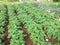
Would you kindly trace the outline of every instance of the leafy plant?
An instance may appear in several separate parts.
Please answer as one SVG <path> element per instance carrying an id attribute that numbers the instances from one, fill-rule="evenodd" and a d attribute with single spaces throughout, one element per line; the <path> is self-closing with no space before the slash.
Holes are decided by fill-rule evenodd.
<path id="1" fill-rule="evenodd" d="M 17 19 L 14 13 L 14 10 L 12 6 L 8 6 L 8 8 L 9 20 L 8 32 L 9 32 L 8 38 L 12 39 L 11 40 L 10 45 L 24 45 L 25 43 L 24 42 L 24 38 L 23 31 L 19 30 L 18 28 L 20 24 L 20 23 Z"/>
<path id="2" fill-rule="evenodd" d="M 42 10 L 42 9 L 39 10 L 39 9 L 36 8 L 31 6 L 31 7 L 24 4 L 24 5 L 20 6 L 17 7 L 16 9 L 17 9 L 17 11 L 19 15 L 18 16 L 19 19 L 20 19 L 21 22 L 23 22 L 28 30 L 29 34 L 30 34 L 34 42 L 40 44 L 44 45 L 44 44 L 47 44 L 47 42 L 43 44 L 43 43 L 40 42 L 45 42 L 45 40 L 44 40 L 44 36 L 46 36 L 47 35 L 48 37 L 52 37 L 55 38 L 56 40 L 58 40 L 59 36 L 57 36 L 59 31 L 60 32 L 59 29 L 60 28 L 59 25 L 60 25 L 60 23 L 59 20 L 57 18 L 55 18 L 57 16 L 54 13 L 51 13 L 50 14 Z M 48 32 L 45 34 L 45 32 L 43 31 L 44 30 L 43 27 L 45 28 L 46 27 L 47 29 L 45 29 Z M 50 43 L 49 41 L 48 44 L 52 45 L 51 43 L 53 42 Z M 23 12 L 21 10 L 25 10 Z M 25 11 L 25 13 L 23 13 Z M 21 8 L 18 8 L 21 7 Z M 29 12 L 29 15 L 28 12 Z M 20 9 L 22 9 L 20 10 Z M 32 9 L 32 10 L 31 10 Z"/>
<path id="3" fill-rule="evenodd" d="M 4 6 L 5 5 L 0 4 L 0 27 L 4 26 L 5 22 L 5 14 L 6 16 L 5 12 L 6 10 Z"/>
<path id="4" fill-rule="evenodd" d="M 4 40 L 3 36 L 4 38 L 4 31 L 3 27 L 0 27 L 0 45 L 4 45 L 5 44 L 1 41 Z"/>
<path id="5" fill-rule="evenodd" d="M 14 4 L 12 5 L 8 4 L 7 6 L 8 10 L 9 22 L 8 29 L 9 35 L 8 33 L 8 38 L 12 39 L 11 40 L 9 45 L 25 45 L 24 36 L 23 32 L 20 25 L 21 25 L 22 22 L 25 26 L 25 29 L 26 27 L 29 34 L 30 35 L 32 40 L 33 40 L 34 43 L 37 43 L 37 45 L 53 45 L 54 41 L 54 39 L 57 40 L 56 44 L 55 45 L 59 44 L 60 42 L 60 22 L 58 18 L 55 17 L 57 16 L 53 13 L 49 13 L 41 9 L 37 8 L 32 5 L 28 3 L 23 3 L 19 4 Z M 4 32 L 3 26 L 5 25 L 5 19 L 6 15 L 5 17 L 5 12 L 6 8 L 5 10 L 4 5 L 3 6 L 1 5 L 3 8 L 0 7 L 0 16 L 1 14 L 0 18 L 1 22 L 0 20 L 0 35 L 1 33 L 0 41 L 0 45 L 5 45 L 2 43 Z M 45 35 L 47 39 L 48 38 L 47 42 L 45 39 Z M 15 11 L 16 9 L 16 13 Z M 53 38 L 53 42 L 52 40 Z"/>
<path id="6" fill-rule="evenodd" d="M 4 39 L 4 30 L 3 26 L 5 25 L 5 18 L 6 12 L 5 14 L 6 10 L 4 6 L 4 4 L 0 4 L 0 45 L 4 45 L 3 41 Z"/>

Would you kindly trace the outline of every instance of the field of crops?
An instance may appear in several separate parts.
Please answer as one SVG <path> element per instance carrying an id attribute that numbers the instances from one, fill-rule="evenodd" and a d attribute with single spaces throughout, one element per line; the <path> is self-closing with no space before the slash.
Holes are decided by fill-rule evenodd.
<path id="1" fill-rule="evenodd" d="M 56 2 L 58 3 L 49 3 L 49 5 L 53 8 L 55 8 L 60 9 L 60 2 Z"/>
<path id="2" fill-rule="evenodd" d="M 60 45 L 60 18 L 53 13 L 49 13 L 41 9 L 34 7 L 32 4 L 28 3 L 23 3 L 19 4 L 7 4 L 9 5 L 5 4 L 0 4 L 0 45 Z"/>

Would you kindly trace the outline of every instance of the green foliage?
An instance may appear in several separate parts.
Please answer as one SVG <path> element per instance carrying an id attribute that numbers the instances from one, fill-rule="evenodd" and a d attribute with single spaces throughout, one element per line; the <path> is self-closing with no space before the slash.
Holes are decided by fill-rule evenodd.
<path id="1" fill-rule="evenodd" d="M 4 45 L 2 41 L 3 40 L 4 40 L 3 36 L 4 38 L 4 31 L 3 27 L 0 27 L 0 45 Z"/>
<path id="2" fill-rule="evenodd" d="M 4 40 L 4 31 L 3 27 L 5 24 L 5 18 L 6 12 L 5 14 L 6 10 L 3 4 L 1 5 L 0 3 L 0 45 L 4 45 L 5 44 L 1 41 Z"/>
<path id="3" fill-rule="evenodd" d="M 17 11 L 19 15 L 18 18 L 19 18 L 21 22 L 23 22 L 28 30 L 28 31 L 32 38 L 34 42 L 40 44 L 40 43 L 42 44 L 43 45 L 45 44 L 46 45 L 47 43 L 47 42 L 43 44 L 43 43 L 41 43 L 41 41 L 42 42 L 46 42 L 44 40 L 44 36 L 47 34 L 49 36 L 47 37 L 52 37 L 59 41 L 60 41 L 59 39 L 60 37 L 59 38 L 58 33 L 60 32 L 60 28 L 59 24 L 60 26 L 60 22 L 56 17 L 55 19 L 56 15 L 54 13 L 50 13 L 50 14 L 46 12 L 41 9 L 40 10 L 34 7 L 31 6 L 33 5 L 25 4 L 21 4 L 23 5 L 18 6 L 20 5 L 16 6 Z M 47 30 L 46 28 L 47 33 L 45 34 L 45 33 L 42 28 L 44 27 L 45 28 L 46 26 Z M 48 45 L 52 45 L 49 41 Z M 60 35 L 60 34 L 59 33 L 59 35 Z"/>
<path id="4" fill-rule="evenodd" d="M 21 25 L 22 22 L 25 26 L 25 29 L 26 27 L 28 32 L 31 36 L 31 40 L 32 38 L 33 42 L 38 44 L 39 45 L 54 45 L 50 42 L 46 42 L 44 39 L 44 36 L 52 37 L 53 38 L 57 40 L 57 41 L 56 45 L 59 44 L 60 38 L 60 22 L 58 18 L 55 17 L 57 16 L 53 13 L 48 13 L 41 9 L 39 9 L 28 3 L 20 3 L 22 4 L 8 5 L 7 4 L 8 12 L 9 19 L 8 32 L 9 32 L 8 37 L 9 38 L 11 39 L 10 44 L 11 45 L 25 45 L 24 39 L 24 35 L 20 25 Z M 4 33 L 3 29 L 4 31 L 3 27 L 5 24 L 5 8 L 3 7 L 2 9 L 0 6 L 0 10 L 3 10 L 1 11 L 0 12 L 0 16 L 1 14 L 0 19 L 1 20 L 0 23 L 1 21 L 0 26 L 0 34 L 1 32 L 0 43 L 1 43 L 1 40 L 3 40 L 3 34 L 4 36 L 3 32 Z M 17 11 L 17 15 L 15 11 L 15 9 Z M 1 45 L 4 45 L 2 44 L 0 44 Z M 2 5 L 1 4 L 1 6 L 2 6 Z"/>
<path id="5" fill-rule="evenodd" d="M 48 3 L 48 5 L 49 5 L 53 8 L 60 9 L 60 2 L 55 2 L 57 3 Z"/>
<path id="6" fill-rule="evenodd" d="M 4 5 L 0 5 L 0 27 L 4 26 L 5 21 L 5 17 L 6 13 L 5 14 L 6 9 L 5 9 Z"/>
<path id="7" fill-rule="evenodd" d="M 24 38 L 23 31 L 19 30 L 18 28 L 20 24 L 20 23 L 17 19 L 15 15 L 13 7 L 9 5 L 8 8 L 9 20 L 8 32 L 9 32 L 8 38 L 12 39 L 11 40 L 10 45 L 24 45 Z"/>

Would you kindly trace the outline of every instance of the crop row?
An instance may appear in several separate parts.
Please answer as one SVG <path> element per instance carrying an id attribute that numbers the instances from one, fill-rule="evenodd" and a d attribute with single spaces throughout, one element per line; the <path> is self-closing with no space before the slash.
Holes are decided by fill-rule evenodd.
<path id="1" fill-rule="evenodd" d="M 9 33 L 8 38 L 10 38 L 11 39 L 10 44 L 11 45 L 24 45 L 24 39 L 23 30 L 22 32 L 20 28 L 19 30 L 20 26 L 19 27 L 20 23 L 15 15 L 14 10 L 14 8 L 10 5 L 8 5 L 8 9 L 9 19 L 8 31 Z"/>
<path id="2" fill-rule="evenodd" d="M 60 38 L 59 34 L 60 35 L 59 31 L 60 32 L 59 28 L 60 29 L 60 23 L 59 20 L 56 18 L 56 15 L 54 13 L 49 14 L 49 13 L 45 12 L 42 9 L 39 10 L 39 9 L 35 8 L 35 7 L 32 7 L 32 5 L 29 5 L 29 4 L 22 4 L 21 6 L 18 5 L 18 6 L 16 6 L 16 8 L 18 13 L 18 18 L 21 20 L 21 22 L 23 22 L 23 24 L 25 24 L 26 28 L 28 29 L 28 33 L 30 34 L 33 40 L 35 43 L 38 43 L 38 45 L 42 44 L 42 45 L 47 45 L 48 44 L 48 45 L 53 45 L 51 43 L 55 43 L 55 40 L 60 41 L 59 37 Z M 47 43 L 46 40 L 44 40 L 44 36 L 47 36 L 47 38 L 50 38 L 48 39 L 49 41 Z M 51 39 L 50 41 L 49 39 Z M 52 40 L 54 41 L 52 42 Z M 55 38 L 53 39 L 53 38 Z M 55 40 L 54 40 L 55 39 Z"/>
<path id="3" fill-rule="evenodd" d="M 60 42 L 60 22 L 58 18 L 55 17 L 57 16 L 53 13 L 48 13 L 44 11 L 41 9 L 37 8 L 32 5 L 28 3 L 20 3 L 22 4 L 18 4 L 10 5 L 11 4 L 7 5 L 7 10 L 9 11 L 7 11 L 9 19 L 7 20 L 9 20 L 8 29 L 8 33 L 9 33 L 7 38 L 11 39 L 10 40 L 10 44 L 8 45 L 25 45 L 24 37 L 23 30 L 22 30 L 20 25 L 22 24 L 20 23 L 23 23 L 28 32 L 31 37 L 31 38 L 35 44 L 36 43 L 38 45 L 54 45 L 52 44 L 60 45 L 55 43 Z M 6 9 L 5 10 L 4 6 L 1 5 L 0 8 L 0 21 L 1 19 L 0 24 L 0 36 L 1 34 L 0 41 L 0 45 L 5 45 L 1 43 L 3 42 L 1 41 L 5 40 L 3 39 L 4 37 L 3 38 L 4 32 L 4 28 L 3 27 L 5 24 L 6 18 L 5 20 L 6 16 L 5 12 L 6 13 L 5 11 Z"/>
<path id="4" fill-rule="evenodd" d="M 6 9 L 4 6 L 5 5 L 0 5 L 0 45 L 4 45 L 3 41 L 4 43 L 4 28 L 3 28 L 5 24 L 5 21 Z"/>

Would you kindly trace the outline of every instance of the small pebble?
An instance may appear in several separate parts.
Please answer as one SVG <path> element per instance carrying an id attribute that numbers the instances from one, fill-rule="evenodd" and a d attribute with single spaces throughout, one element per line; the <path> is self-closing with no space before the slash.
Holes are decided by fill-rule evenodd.
<path id="1" fill-rule="evenodd" d="M 46 41 L 49 41 L 47 38 Z"/>

